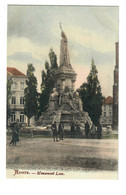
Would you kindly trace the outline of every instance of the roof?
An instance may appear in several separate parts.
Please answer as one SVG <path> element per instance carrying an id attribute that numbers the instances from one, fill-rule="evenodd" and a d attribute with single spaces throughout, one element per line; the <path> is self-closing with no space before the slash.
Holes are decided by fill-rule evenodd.
<path id="1" fill-rule="evenodd" d="M 25 76 L 25 77 L 27 76 L 15 68 L 11 67 L 7 67 L 7 72 L 9 75 L 16 76 Z"/>
<path id="2" fill-rule="evenodd" d="M 113 104 L 113 98 L 110 96 L 109 96 L 104 100 L 104 104 Z"/>

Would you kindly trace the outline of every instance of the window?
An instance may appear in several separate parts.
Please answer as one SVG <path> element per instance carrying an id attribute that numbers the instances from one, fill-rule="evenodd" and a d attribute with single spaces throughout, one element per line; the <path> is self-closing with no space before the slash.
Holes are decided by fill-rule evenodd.
<path id="1" fill-rule="evenodd" d="M 20 104 L 24 104 L 24 97 L 20 97 Z"/>
<path id="2" fill-rule="evenodd" d="M 22 111 L 20 114 L 20 123 L 24 123 L 24 113 Z"/>
<path id="3" fill-rule="evenodd" d="M 12 98 L 11 104 L 16 104 L 16 97 L 14 95 Z"/>
<path id="4" fill-rule="evenodd" d="M 109 112 L 109 116 L 111 116 L 111 112 Z"/>
<path id="5" fill-rule="evenodd" d="M 15 112 L 12 112 L 11 115 L 11 122 L 15 122 L 16 116 L 15 117 Z"/>
<path id="6" fill-rule="evenodd" d="M 14 82 L 12 84 L 12 90 L 16 90 L 17 86 L 17 84 L 18 83 Z"/>
<path id="7" fill-rule="evenodd" d="M 24 90 L 24 82 L 20 82 L 20 90 Z"/>
<path id="8" fill-rule="evenodd" d="M 106 112 L 104 112 L 104 117 L 106 117 Z"/>

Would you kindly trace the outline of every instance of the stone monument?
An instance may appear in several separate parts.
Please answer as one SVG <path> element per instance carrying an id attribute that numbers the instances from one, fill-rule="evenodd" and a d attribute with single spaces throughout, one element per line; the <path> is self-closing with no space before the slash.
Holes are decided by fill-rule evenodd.
<path id="1" fill-rule="evenodd" d="M 93 124 L 88 114 L 88 113 L 83 111 L 83 107 L 82 102 L 79 96 L 78 92 L 75 91 L 75 85 L 76 77 L 77 75 L 72 67 L 70 60 L 70 58 L 68 48 L 68 40 L 62 28 L 61 24 L 60 23 L 61 34 L 62 40 L 61 38 L 60 51 L 60 63 L 58 68 L 55 73 L 55 77 L 54 88 L 51 94 L 50 95 L 49 104 L 48 108 L 46 112 L 42 114 L 38 121 L 38 124 L 44 126 L 51 125 L 55 120 L 59 125 L 60 121 L 64 124 L 64 130 L 69 131 L 70 131 L 70 127 L 73 122 L 77 125 L 79 125 L 82 130 L 83 133 L 85 125 L 85 124 L 88 120 L 89 125 Z"/>

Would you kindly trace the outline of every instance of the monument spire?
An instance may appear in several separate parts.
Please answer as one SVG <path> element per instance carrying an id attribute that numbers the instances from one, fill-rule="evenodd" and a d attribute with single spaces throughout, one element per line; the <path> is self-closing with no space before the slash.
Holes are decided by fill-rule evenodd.
<path id="1" fill-rule="evenodd" d="M 67 37 L 64 32 L 62 28 L 61 23 L 59 23 L 61 31 L 61 38 L 62 36 L 60 47 L 60 66 L 64 66 L 71 67 L 70 59 L 68 49 L 68 42 Z"/>
<path id="2" fill-rule="evenodd" d="M 59 23 L 61 31 L 63 31 L 62 28 L 61 22 Z"/>

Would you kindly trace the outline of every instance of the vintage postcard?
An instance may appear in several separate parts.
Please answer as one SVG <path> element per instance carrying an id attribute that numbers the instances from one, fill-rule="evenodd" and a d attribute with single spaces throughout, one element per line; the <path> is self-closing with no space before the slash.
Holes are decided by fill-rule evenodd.
<path id="1" fill-rule="evenodd" d="M 119 69 L 119 6 L 112 6 L 56 5 L 13 5 L 11 4 L 7 6 L 7 68 L 6 72 L 7 76 L 7 105 L 6 128 L 6 177 L 15 179 L 19 178 L 58 179 L 118 179 L 118 87 L 119 83 L 118 79 Z"/>

